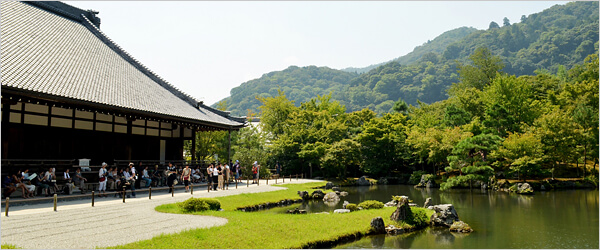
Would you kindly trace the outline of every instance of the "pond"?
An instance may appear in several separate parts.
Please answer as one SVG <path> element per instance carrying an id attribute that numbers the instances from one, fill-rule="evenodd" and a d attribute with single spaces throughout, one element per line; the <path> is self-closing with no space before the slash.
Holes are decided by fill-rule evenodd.
<path id="1" fill-rule="evenodd" d="M 338 246 L 337 248 L 588 248 L 599 249 L 599 190 L 569 190 L 538 192 L 531 196 L 511 194 L 500 192 L 475 190 L 454 190 L 442 192 L 437 189 L 417 189 L 407 185 L 384 185 L 367 187 L 343 187 L 342 190 L 350 194 L 346 197 L 341 197 L 340 203 L 333 207 L 328 206 L 321 202 L 310 202 L 290 207 L 304 209 L 311 213 L 325 211 L 332 211 L 341 207 L 344 200 L 357 204 L 365 200 L 377 200 L 385 203 L 391 199 L 392 195 L 406 195 L 421 207 L 427 197 L 431 197 L 434 204 L 453 204 L 460 218 L 471 226 L 476 231 L 466 235 L 450 233 L 447 229 L 443 230 L 430 228 L 408 234 L 396 236 L 370 236 L 354 242 Z"/>

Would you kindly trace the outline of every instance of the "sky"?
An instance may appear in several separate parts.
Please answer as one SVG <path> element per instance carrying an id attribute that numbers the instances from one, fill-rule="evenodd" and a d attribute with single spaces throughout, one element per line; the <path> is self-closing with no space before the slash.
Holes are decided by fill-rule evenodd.
<path id="1" fill-rule="evenodd" d="M 486 30 L 492 20 L 501 25 L 505 16 L 513 23 L 519 22 L 521 16 L 540 12 L 556 4 L 566 4 L 564 1 L 339 1 L 67 1 L 66 3 L 85 10 L 90 9 L 98 11 L 101 19 L 100 29 L 109 37 L 136 59 L 176 87 L 200 101 L 211 105 L 230 95 L 230 90 L 250 80 L 259 78 L 264 74 L 285 69 L 292 65 L 301 67 L 313 65 L 339 69 L 350 67 L 363 67 L 388 61 L 411 52 L 414 48 L 449 30 L 465 26 Z"/>

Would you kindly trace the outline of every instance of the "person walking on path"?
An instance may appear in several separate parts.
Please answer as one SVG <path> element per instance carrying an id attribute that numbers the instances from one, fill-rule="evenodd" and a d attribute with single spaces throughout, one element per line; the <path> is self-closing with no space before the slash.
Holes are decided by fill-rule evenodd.
<path id="1" fill-rule="evenodd" d="M 218 188 L 222 190 L 223 190 L 223 181 L 224 183 L 223 175 L 224 169 L 222 165 L 222 163 L 220 163 L 217 168 L 218 172 Z"/>
<path id="2" fill-rule="evenodd" d="M 185 192 L 188 192 L 189 190 L 189 185 L 191 178 L 191 170 L 189 167 L 189 165 L 186 165 L 184 169 L 182 171 L 182 177 L 185 187 Z"/>
<path id="3" fill-rule="evenodd" d="M 210 163 L 207 169 L 207 183 L 210 191 L 212 189 L 213 175 L 213 165 L 211 164 Z"/>
<path id="4" fill-rule="evenodd" d="M 99 171 L 99 180 L 98 197 L 107 197 L 106 192 L 105 193 L 106 189 L 107 179 L 108 172 L 106 168 L 107 164 L 104 162 L 103 161 L 101 169 Z"/>
<path id="5" fill-rule="evenodd" d="M 258 183 L 258 175 L 259 171 L 258 168 L 259 166 L 256 160 L 253 164 L 252 170 L 253 176 L 253 183 L 251 184 L 255 184 Z"/>
<path id="6" fill-rule="evenodd" d="M 215 167 L 212 168 L 213 185 L 213 190 L 216 191 L 217 191 L 218 182 L 219 170 Z"/>
<path id="7" fill-rule="evenodd" d="M 276 170 L 277 176 L 280 176 L 281 168 L 281 166 L 278 160 L 276 163 Z"/>
<path id="8" fill-rule="evenodd" d="M 233 168 L 235 172 L 235 176 L 236 182 L 239 182 L 240 180 L 240 174 L 241 168 L 239 162 L 239 160 L 236 160 L 236 162 Z"/>

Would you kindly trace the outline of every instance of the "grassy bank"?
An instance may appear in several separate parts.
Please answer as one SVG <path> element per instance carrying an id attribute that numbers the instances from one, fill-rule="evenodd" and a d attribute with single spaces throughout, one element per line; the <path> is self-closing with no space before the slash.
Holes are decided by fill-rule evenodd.
<path id="1" fill-rule="evenodd" d="M 371 219 L 381 216 L 387 225 L 391 223 L 389 217 L 396 208 L 390 207 L 381 209 L 365 210 L 344 214 L 313 214 L 295 215 L 279 213 L 283 208 L 278 208 L 263 212 L 246 212 L 234 211 L 237 207 L 261 204 L 267 202 L 274 202 L 284 199 L 298 199 L 297 190 L 308 190 L 315 186 L 322 186 L 324 183 L 309 183 L 307 184 L 296 184 L 280 185 L 289 189 L 263 193 L 237 195 L 217 198 L 225 211 L 210 211 L 194 213 L 200 215 L 206 215 L 222 217 L 228 219 L 228 223 L 222 226 L 206 229 L 195 229 L 173 234 L 157 236 L 151 239 L 119 246 L 115 248 L 147 248 L 202 249 L 219 248 L 223 249 L 270 248 L 303 248 L 318 245 L 323 242 L 335 241 L 341 238 L 351 238 L 369 233 Z M 169 213 L 183 213 L 176 204 L 166 204 L 156 207 L 157 211 Z"/>

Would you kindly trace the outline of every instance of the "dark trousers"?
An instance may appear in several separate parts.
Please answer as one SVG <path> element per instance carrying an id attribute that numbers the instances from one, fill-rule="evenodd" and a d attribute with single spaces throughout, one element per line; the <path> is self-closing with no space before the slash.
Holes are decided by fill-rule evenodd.
<path id="1" fill-rule="evenodd" d="M 218 176 L 213 176 L 212 180 L 213 184 L 213 190 L 217 190 L 218 182 Z"/>

